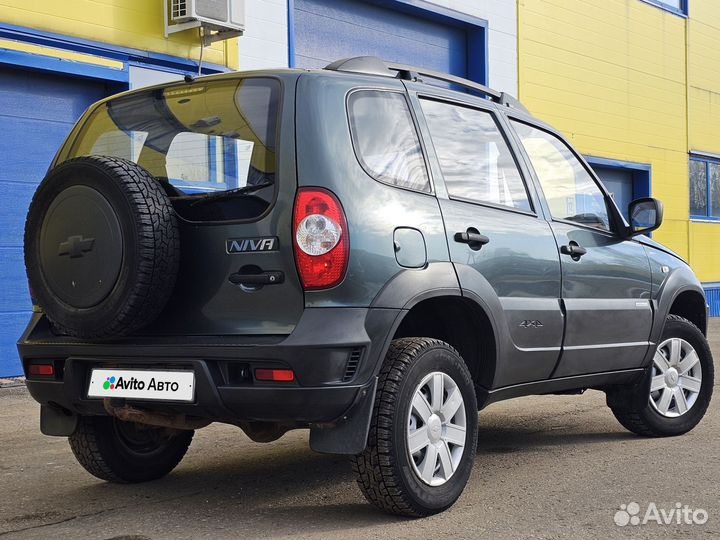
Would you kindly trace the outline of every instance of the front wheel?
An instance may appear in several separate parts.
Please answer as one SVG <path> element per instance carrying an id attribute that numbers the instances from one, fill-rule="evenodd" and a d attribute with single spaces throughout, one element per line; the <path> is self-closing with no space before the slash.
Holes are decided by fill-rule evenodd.
<path id="1" fill-rule="evenodd" d="M 136 483 L 157 479 L 166 475 L 177 466 L 185 454 L 191 442 L 194 432 L 172 430 L 123 421 L 107 416 L 85 416 L 80 418 L 77 430 L 68 438 L 71 448 L 78 462 L 91 474 L 103 480 L 119 483 Z"/>
<path id="2" fill-rule="evenodd" d="M 693 429 L 703 417 L 709 405 L 713 389 L 714 379 L 713 359 L 706 338 L 694 324 L 679 316 L 669 315 L 663 333 L 655 352 L 653 362 L 641 383 L 629 389 L 620 388 L 617 392 L 633 391 L 636 395 L 623 400 L 608 400 L 612 411 L 620 423 L 629 430 L 640 435 L 654 437 L 680 435 Z"/>
<path id="3" fill-rule="evenodd" d="M 447 509 L 458 499 L 468 481 L 474 460 L 477 442 L 477 405 L 474 387 L 468 368 L 458 353 L 444 342 L 427 338 L 403 338 L 392 342 L 381 371 L 371 422 L 368 446 L 365 451 L 353 458 L 353 467 L 361 490 L 368 501 L 389 513 L 413 517 L 427 516 Z"/>

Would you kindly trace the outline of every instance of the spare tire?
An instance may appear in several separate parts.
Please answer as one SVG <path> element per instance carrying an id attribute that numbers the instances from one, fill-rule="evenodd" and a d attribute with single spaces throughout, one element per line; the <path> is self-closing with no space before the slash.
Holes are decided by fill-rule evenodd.
<path id="1" fill-rule="evenodd" d="M 177 221 L 170 201 L 161 184 L 144 169 L 131 161 L 112 157 L 91 156 L 72 159 L 53 168 L 41 183 L 32 200 L 25 225 L 25 264 L 33 298 L 58 332 L 81 338 L 104 338 L 129 334 L 155 320 L 169 299 L 178 273 L 180 249 Z"/>

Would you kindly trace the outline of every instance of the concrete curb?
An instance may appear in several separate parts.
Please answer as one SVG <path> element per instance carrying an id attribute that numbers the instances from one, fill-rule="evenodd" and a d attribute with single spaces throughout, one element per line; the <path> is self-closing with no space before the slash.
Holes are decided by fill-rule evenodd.
<path id="1" fill-rule="evenodd" d="M 22 386 L 25 386 L 25 377 L 16 377 L 14 378 L 0 378 L 0 388 L 10 388 Z"/>

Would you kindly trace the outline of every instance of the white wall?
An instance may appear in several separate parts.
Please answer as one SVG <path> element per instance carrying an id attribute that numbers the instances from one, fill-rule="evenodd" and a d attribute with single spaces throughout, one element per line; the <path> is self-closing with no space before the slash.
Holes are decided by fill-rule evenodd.
<path id="1" fill-rule="evenodd" d="M 514 96 L 518 95 L 517 40 L 517 0 L 426 0 L 426 1 L 488 21 L 488 30 L 489 86 L 495 89 L 508 92 Z"/>
<path id="2" fill-rule="evenodd" d="M 183 78 L 182 74 L 160 71 L 131 65 L 129 69 L 130 89 L 134 89 L 157 84 L 161 84 L 180 80 Z"/>
<path id="3" fill-rule="evenodd" d="M 250 70 L 283 67 L 288 67 L 288 36 L 287 13 L 287 0 L 246 0 L 246 29 L 244 35 L 239 39 L 240 59 L 240 70 Z"/>
<path id="4" fill-rule="evenodd" d="M 517 69 L 517 11 L 516 0 L 426 0 L 426 1 L 488 21 L 489 86 L 516 96 L 518 92 Z M 275 67 L 287 67 L 288 58 L 287 21 L 287 0 L 246 0 L 246 31 L 244 36 L 239 39 L 240 55 L 240 69 L 245 70 Z"/>

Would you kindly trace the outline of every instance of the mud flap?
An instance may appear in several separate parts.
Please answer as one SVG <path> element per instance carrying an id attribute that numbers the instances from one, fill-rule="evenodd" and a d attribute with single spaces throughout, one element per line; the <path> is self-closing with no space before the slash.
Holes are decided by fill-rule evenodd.
<path id="1" fill-rule="evenodd" d="M 353 455 L 361 453 L 366 448 L 377 384 L 377 376 L 372 382 L 359 391 L 357 400 L 339 422 L 330 426 L 311 426 L 310 435 L 310 447 L 315 451 L 322 453 Z"/>
<path id="2" fill-rule="evenodd" d="M 611 387 L 606 389 L 606 402 L 609 407 L 618 409 L 631 410 L 641 410 L 647 403 L 648 397 L 650 394 L 650 387 L 652 376 L 652 364 L 645 369 L 645 370 L 640 378 L 633 383 Z"/>
<path id="3" fill-rule="evenodd" d="M 40 416 L 40 430 L 44 435 L 53 436 L 58 436 L 67 437 L 73 434 L 78 424 L 78 415 L 69 412 L 64 410 L 45 405 L 41 405 Z"/>

